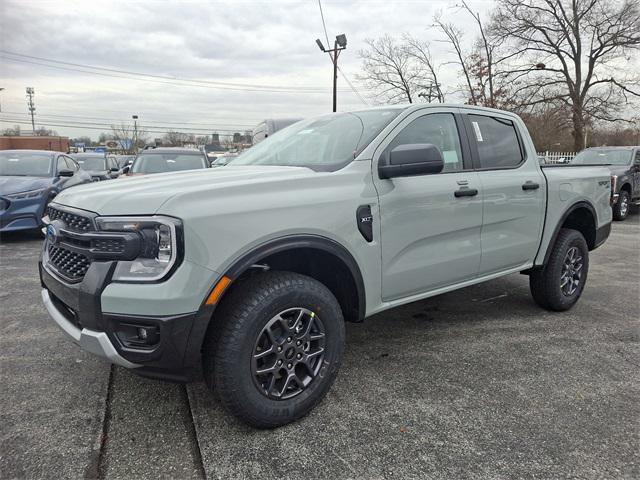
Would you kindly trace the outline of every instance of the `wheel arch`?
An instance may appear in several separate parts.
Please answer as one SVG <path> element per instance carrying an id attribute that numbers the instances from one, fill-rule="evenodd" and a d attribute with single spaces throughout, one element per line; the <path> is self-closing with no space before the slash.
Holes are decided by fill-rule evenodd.
<path id="1" fill-rule="evenodd" d="M 358 264 L 350 252 L 342 245 L 334 240 L 318 235 L 305 235 L 279 237 L 261 244 L 244 254 L 233 263 L 220 278 L 228 277 L 228 285 L 216 301 L 214 307 L 219 304 L 242 277 L 265 268 L 291 271 L 312 277 L 324 284 L 336 297 L 347 321 L 359 322 L 364 319 L 366 304 L 364 281 Z M 213 285 L 210 292 L 216 289 Z"/>
<path id="2" fill-rule="evenodd" d="M 562 228 L 570 228 L 578 231 L 584 236 L 590 251 L 597 247 L 597 216 L 596 211 L 592 204 L 587 201 L 579 201 L 570 206 L 563 214 L 556 226 L 553 234 L 546 249 L 543 265 L 547 264 L 550 256 L 559 234 Z"/>

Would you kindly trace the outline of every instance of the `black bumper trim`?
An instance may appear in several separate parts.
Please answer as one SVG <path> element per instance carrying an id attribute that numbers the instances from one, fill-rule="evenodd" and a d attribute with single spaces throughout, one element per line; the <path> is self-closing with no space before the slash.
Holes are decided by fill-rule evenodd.
<path id="1" fill-rule="evenodd" d="M 611 223 L 609 223 L 597 229 L 596 232 L 595 241 L 593 249 L 595 249 L 602 245 L 606 241 L 610 234 L 611 230 Z"/>

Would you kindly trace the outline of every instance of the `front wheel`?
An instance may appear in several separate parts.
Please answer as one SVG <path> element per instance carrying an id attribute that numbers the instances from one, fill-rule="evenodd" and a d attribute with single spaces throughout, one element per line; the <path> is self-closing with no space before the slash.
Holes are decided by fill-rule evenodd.
<path id="1" fill-rule="evenodd" d="M 547 263 L 542 269 L 534 271 L 530 274 L 530 289 L 535 302 L 543 308 L 554 311 L 564 311 L 570 309 L 577 301 L 581 295 L 586 282 L 589 263 L 587 243 L 580 232 L 570 229 L 561 229 L 554 245 L 553 250 Z"/>
<path id="2" fill-rule="evenodd" d="M 272 271 L 258 274 L 238 284 L 223 301 L 215 315 L 205 341 L 203 360 L 203 369 L 208 386 L 215 391 L 228 411 L 249 425 L 260 428 L 274 428 L 288 423 L 305 415 L 321 401 L 333 383 L 342 360 L 345 336 L 343 316 L 339 304 L 331 292 L 321 283 L 309 277 L 293 273 Z"/>

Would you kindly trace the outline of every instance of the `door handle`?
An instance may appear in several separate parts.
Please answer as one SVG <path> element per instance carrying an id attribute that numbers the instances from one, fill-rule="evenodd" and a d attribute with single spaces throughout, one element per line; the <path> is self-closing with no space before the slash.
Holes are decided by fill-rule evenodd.
<path id="1" fill-rule="evenodd" d="M 531 181 L 528 181 L 522 185 L 522 190 L 526 191 L 529 190 L 536 190 L 539 188 L 539 184 Z"/>
<path id="2" fill-rule="evenodd" d="M 454 194 L 455 197 L 458 198 L 460 197 L 475 196 L 479 193 L 477 189 L 463 188 L 460 189 L 455 191 Z"/>

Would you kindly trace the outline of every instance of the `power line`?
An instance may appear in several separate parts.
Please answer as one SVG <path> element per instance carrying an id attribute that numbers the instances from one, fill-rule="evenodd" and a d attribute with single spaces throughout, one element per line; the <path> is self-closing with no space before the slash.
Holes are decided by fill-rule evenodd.
<path id="1" fill-rule="evenodd" d="M 109 117 L 83 116 L 73 115 L 51 114 L 40 113 L 39 118 L 43 119 L 48 118 L 58 118 L 54 121 L 63 121 L 58 119 L 60 118 L 67 119 L 102 120 L 117 122 L 128 122 L 129 119 Z M 159 120 L 154 120 L 145 118 L 143 123 L 159 123 L 165 125 L 175 124 L 182 125 L 188 125 L 205 126 L 209 128 L 216 128 L 214 122 L 191 122 Z M 217 123 L 226 127 L 250 128 L 255 126 L 257 122 L 250 124 L 229 123 L 225 121 L 218 121 Z M 6 111 L 1 114 L 8 115 L 16 115 L 23 116 L 28 115 L 20 112 L 10 112 Z"/>
<path id="2" fill-rule="evenodd" d="M 235 132 L 239 130 L 247 130 L 247 128 L 234 128 L 236 129 L 220 127 L 222 128 L 213 127 L 205 128 L 185 127 L 181 127 L 162 125 L 140 125 L 140 128 L 149 129 L 163 129 L 179 131 L 183 130 L 194 131 L 209 132 L 212 130 Z M 56 122 L 64 122 L 66 126 L 72 127 L 77 126 L 97 126 L 102 128 L 111 129 L 114 124 L 97 122 L 62 120 L 49 120 L 39 117 L 41 123 L 50 125 Z M 25 121 L 28 119 L 20 118 L 2 118 L 1 121 L 8 123 L 15 121 Z"/>
<path id="3" fill-rule="evenodd" d="M 57 127 L 79 129 L 99 131 L 105 132 L 105 128 L 90 126 L 73 125 L 54 123 L 47 123 L 47 127 Z M 31 125 L 30 121 L 14 120 L 8 120 L 0 119 L 0 123 L 23 125 Z M 172 128 L 166 129 L 152 129 L 143 127 L 146 133 L 167 133 L 177 130 Z M 231 136 L 235 133 L 242 133 L 235 130 L 228 130 L 214 129 L 213 133 L 224 132 L 230 132 L 228 133 L 222 133 L 223 136 Z M 199 136 L 203 135 L 203 132 L 187 131 L 180 132 Z M 211 134 L 211 128 L 207 131 Z"/>
<path id="4" fill-rule="evenodd" d="M 351 89 L 356 95 L 360 100 L 363 103 L 368 106 L 370 105 L 361 95 L 352 84 L 346 75 L 340 68 L 339 66 L 337 67 L 339 72 L 342 76 Z"/>
<path id="5" fill-rule="evenodd" d="M 320 9 L 321 18 L 325 35 L 328 48 L 329 48 L 330 44 L 328 35 L 325 21 L 322 7 L 321 0 L 318 0 L 319 9 Z"/>
<path id="6" fill-rule="evenodd" d="M 211 81 L 167 76 L 116 69 L 62 61 L 0 50 L 0 58 L 11 61 L 47 67 L 56 69 L 109 77 L 133 80 L 142 80 L 150 82 L 180 86 L 191 86 L 216 89 L 229 90 L 278 93 L 324 93 L 328 89 L 320 87 L 259 85 L 251 84 L 242 84 L 227 82 Z"/>

